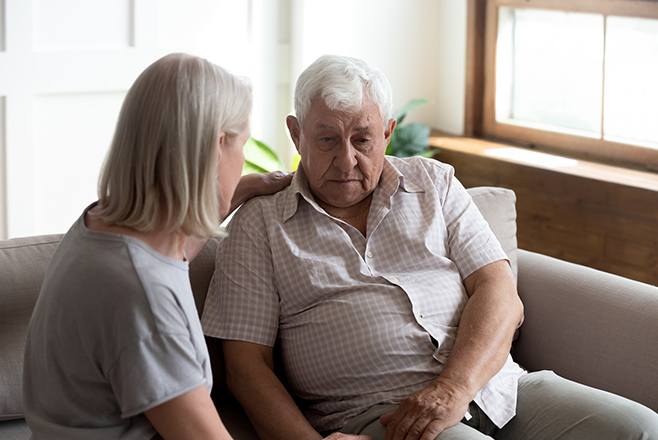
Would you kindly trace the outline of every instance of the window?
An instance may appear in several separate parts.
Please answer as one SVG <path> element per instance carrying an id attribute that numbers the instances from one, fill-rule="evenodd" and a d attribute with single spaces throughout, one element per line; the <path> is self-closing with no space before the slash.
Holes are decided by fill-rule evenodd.
<path id="1" fill-rule="evenodd" d="M 581 0 L 489 0 L 473 1 L 472 5 L 481 9 L 485 30 L 483 37 L 484 51 L 481 131 L 483 135 L 550 149 L 568 150 L 571 154 L 658 170 L 658 39 L 658 1 L 610 0 L 591 1 Z"/>

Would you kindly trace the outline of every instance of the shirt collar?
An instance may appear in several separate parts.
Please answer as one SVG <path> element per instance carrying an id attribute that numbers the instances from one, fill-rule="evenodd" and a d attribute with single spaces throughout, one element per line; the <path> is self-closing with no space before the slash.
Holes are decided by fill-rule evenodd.
<path id="1" fill-rule="evenodd" d="M 282 222 L 285 222 L 293 216 L 298 209 L 300 198 L 302 198 L 317 210 L 323 212 L 322 208 L 318 205 L 310 190 L 309 182 L 301 165 L 301 163 L 294 176 L 288 189 L 283 211 L 282 216 Z M 424 189 L 405 177 L 391 161 L 386 155 L 383 166 L 378 187 L 392 198 L 399 189 L 411 193 L 424 192 Z"/>
<path id="2" fill-rule="evenodd" d="M 316 209 L 321 210 L 311 193 L 309 183 L 304 171 L 300 163 L 287 190 L 286 198 L 282 215 L 282 222 L 285 222 L 293 216 L 297 210 L 300 198 L 304 198 L 308 203 L 316 208 Z"/>
<path id="3" fill-rule="evenodd" d="M 394 162 L 401 160 L 386 155 L 379 184 L 378 186 L 391 198 L 399 189 L 401 189 L 406 192 L 413 193 L 424 192 L 424 189 L 409 179 L 395 166 Z"/>

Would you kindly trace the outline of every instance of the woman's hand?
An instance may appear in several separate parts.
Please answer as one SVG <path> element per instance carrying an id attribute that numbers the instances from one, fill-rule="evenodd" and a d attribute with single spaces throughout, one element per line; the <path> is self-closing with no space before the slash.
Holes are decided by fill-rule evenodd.
<path id="1" fill-rule="evenodd" d="M 253 173 L 242 176 L 238 184 L 232 199 L 229 214 L 246 201 L 256 196 L 273 194 L 288 186 L 292 179 L 294 173 L 290 173 L 281 171 L 266 173 Z"/>

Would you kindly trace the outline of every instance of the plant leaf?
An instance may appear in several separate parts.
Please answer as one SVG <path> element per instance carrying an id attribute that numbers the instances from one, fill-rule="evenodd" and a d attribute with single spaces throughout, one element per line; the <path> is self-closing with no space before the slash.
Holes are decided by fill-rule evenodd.
<path id="1" fill-rule="evenodd" d="M 429 144 L 429 135 L 430 131 L 429 127 L 421 123 L 412 123 L 397 128 L 392 135 L 391 140 L 387 149 L 386 154 L 401 157 L 405 157 L 417 155 L 423 153 L 427 148 Z"/>
<path id="2" fill-rule="evenodd" d="M 397 125 L 401 125 L 407 114 L 412 110 L 418 107 L 427 103 L 427 99 L 415 99 L 408 102 L 401 108 L 394 112 L 393 116 L 397 121 Z"/>
<path id="3" fill-rule="evenodd" d="M 254 173 L 265 173 L 269 172 L 269 171 L 263 168 L 245 160 L 244 166 L 242 171 L 242 175 L 244 175 Z"/>
<path id="4" fill-rule="evenodd" d="M 295 154 L 293 157 L 291 167 L 291 171 L 296 171 L 298 167 L 301 160 L 301 155 L 300 157 L 299 153 L 295 153 Z"/>
<path id="5" fill-rule="evenodd" d="M 285 170 L 285 167 L 280 160 L 277 154 L 265 144 L 255 139 L 250 137 L 245 144 L 244 148 L 245 162 L 242 175 L 257 172 L 262 173 L 280 170 Z"/>

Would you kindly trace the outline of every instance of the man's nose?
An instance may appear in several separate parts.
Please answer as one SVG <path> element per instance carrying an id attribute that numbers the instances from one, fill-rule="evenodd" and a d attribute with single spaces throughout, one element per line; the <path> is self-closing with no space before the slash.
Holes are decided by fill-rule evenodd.
<path id="1" fill-rule="evenodd" d="M 343 172 L 349 172 L 356 166 L 358 162 L 356 158 L 356 150 L 349 139 L 346 141 L 342 142 L 341 147 L 338 149 L 334 158 L 334 162 L 333 164 Z"/>

